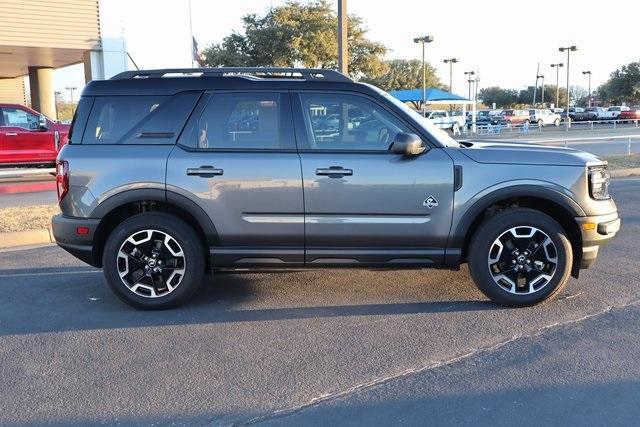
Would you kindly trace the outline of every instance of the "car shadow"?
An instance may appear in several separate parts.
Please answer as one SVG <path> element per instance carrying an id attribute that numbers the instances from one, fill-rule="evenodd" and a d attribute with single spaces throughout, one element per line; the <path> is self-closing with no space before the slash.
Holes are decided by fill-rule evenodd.
<path id="1" fill-rule="evenodd" d="M 346 304 L 344 292 L 336 294 L 336 287 L 316 288 L 311 296 L 305 294 L 301 303 L 299 298 L 285 303 L 278 299 L 287 289 L 287 284 L 278 283 L 264 286 L 264 280 L 253 279 L 261 272 L 216 275 L 215 281 L 208 276 L 195 298 L 185 305 L 171 310 L 155 311 L 140 311 L 128 306 L 116 298 L 97 269 L 80 267 L 59 267 L 54 271 L 47 269 L 14 269 L 0 270 L 0 284 L 6 295 L 0 302 L 0 336 L 81 330 L 151 327 L 173 325 L 240 323 L 365 316 L 396 316 L 450 312 L 480 311 L 502 309 L 486 300 L 460 299 L 462 293 L 453 291 L 446 295 L 439 295 L 439 301 L 415 301 L 415 295 L 409 301 L 389 302 L 377 302 L 385 297 L 381 290 L 371 289 L 367 295 L 349 297 Z M 433 291 L 424 290 L 425 299 L 433 298 Z M 278 273 L 283 282 L 290 273 Z M 442 284 L 442 289 L 450 289 L 449 285 Z M 374 296 L 377 301 L 370 303 Z"/>

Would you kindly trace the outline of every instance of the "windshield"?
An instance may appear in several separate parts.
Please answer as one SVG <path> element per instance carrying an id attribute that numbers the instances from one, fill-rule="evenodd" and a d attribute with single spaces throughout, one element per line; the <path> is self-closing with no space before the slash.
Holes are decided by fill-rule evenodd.
<path id="1" fill-rule="evenodd" d="M 445 131 L 438 128 L 416 111 L 407 106 L 406 104 L 382 90 L 372 85 L 366 83 L 362 83 L 373 89 L 417 121 L 422 126 L 424 130 L 441 144 L 447 147 L 460 147 L 460 144 L 448 135 Z"/>

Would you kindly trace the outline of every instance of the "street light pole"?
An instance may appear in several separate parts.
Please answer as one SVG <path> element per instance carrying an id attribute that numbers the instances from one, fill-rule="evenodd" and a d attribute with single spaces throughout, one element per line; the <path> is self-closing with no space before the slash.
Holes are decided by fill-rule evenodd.
<path id="1" fill-rule="evenodd" d="M 447 58 L 449 59 L 444 59 L 444 63 L 450 64 L 449 65 L 449 72 L 450 76 L 449 83 L 450 83 L 449 88 L 449 92 L 452 93 L 453 93 L 452 82 L 452 68 L 453 64 L 458 62 L 458 59 L 456 58 Z"/>
<path id="2" fill-rule="evenodd" d="M 539 78 L 541 81 L 541 86 L 542 84 L 541 91 L 541 100 L 542 108 L 544 108 L 544 75 L 537 75 L 536 77 L 537 81 L 536 79 L 537 82 Z"/>
<path id="3" fill-rule="evenodd" d="M 422 104 L 423 116 L 426 117 L 426 73 L 425 50 L 425 44 L 433 42 L 434 39 L 433 36 L 426 35 L 421 37 L 414 38 L 414 42 L 422 44 L 422 83 L 423 89 Z"/>
<path id="4" fill-rule="evenodd" d="M 70 98 L 72 110 L 72 116 L 75 112 L 74 97 L 73 95 L 75 90 L 77 90 L 77 87 L 66 87 L 64 88 L 70 92 Z"/>
<path id="5" fill-rule="evenodd" d="M 463 73 L 467 76 L 468 88 L 468 99 L 471 100 L 471 85 L 474 80 L 472 79 L 472 75 L 473 76 L 476 74 L 475 71 L 467 71 Z"/>
<path id="6" fill-rule="evenodd" d="M 588 75 L 588 107 L 591 107 L 591 76 L 592 72 L 589 70 L 587 71 L 583 71 L 582 74 L 585 75 L 585 74 Z"/>
<path id="7" fill-rule="evenodd" d="M 556 68 L 556 101 L 555 105 L 557 109 L 559 106 L 559 69 L 565 65 L 562 63 L 555 63 L 550 65 L 552 68 Z"/>
<path id="8" fill-rule="evenodd" d="M 567 52 L 567 63 L 566 61 L 567 67 L 567 99 L 566 108 L 567 116 L 566 114 L 567 126 L 570 127 L 571 125 L 571 120 L 569 115 L 570 101 L 570 94 L 569 90 L 570 84 L 570 53 L 577 51 L 577 47 L 574 45 L 566 47 L 560 47 L 559 50 L 561 52 Z"/>
<path id="9" fill-rule="evenodd" d="M 347 5 L 347 0 L 338 0 L 338 67 L 340 72 L 346 76 L 348 76 L 348 47 L 347 43 L 348 37 L 348 28 Z"/>

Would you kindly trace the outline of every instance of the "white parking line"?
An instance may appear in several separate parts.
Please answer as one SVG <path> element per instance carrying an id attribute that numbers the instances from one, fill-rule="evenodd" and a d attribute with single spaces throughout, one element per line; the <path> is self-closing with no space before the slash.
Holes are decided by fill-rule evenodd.
<path id="1" fill-rule="evenodd" d="M 0 279 L 3 278 L 26 277 L 31 276 L 45 276 L 56 275 L 79 274 L 86 274 L 101 273 L 101 270 L 83 270 L 79 271 L 55 272 L 42 272 L 26 273 L 4 274 L 0 274 Z"/>

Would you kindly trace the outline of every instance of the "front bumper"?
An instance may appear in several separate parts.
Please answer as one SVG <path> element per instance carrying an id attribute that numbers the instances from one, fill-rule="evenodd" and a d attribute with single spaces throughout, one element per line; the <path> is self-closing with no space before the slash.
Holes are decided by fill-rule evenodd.
<path id="1" fill-rule="evenodd" d="M 57 244 L 62 248 L 84 262 L 95 267 L 99 267 L 100 262 L 96 258 L 94 251 L 93 239 L 100 220 L 100 219 L 69 217 L 59 214 L 52 217 L 52 226 L 53 234 Z M 85 234 L 78 234 L 79 227 L 87 227 L 89 231 Z"/>
<path id="2" fill-rule="evenodd" d="M 582 239 L 582 252 L 580 268 L 589 268 L 596 260 L 600 246 L 604 245 L 614 238 L 621 227 L 621 220 L 616 212 L 604 215 L 581 217 L 575 218 L 581 231 Z"/>

